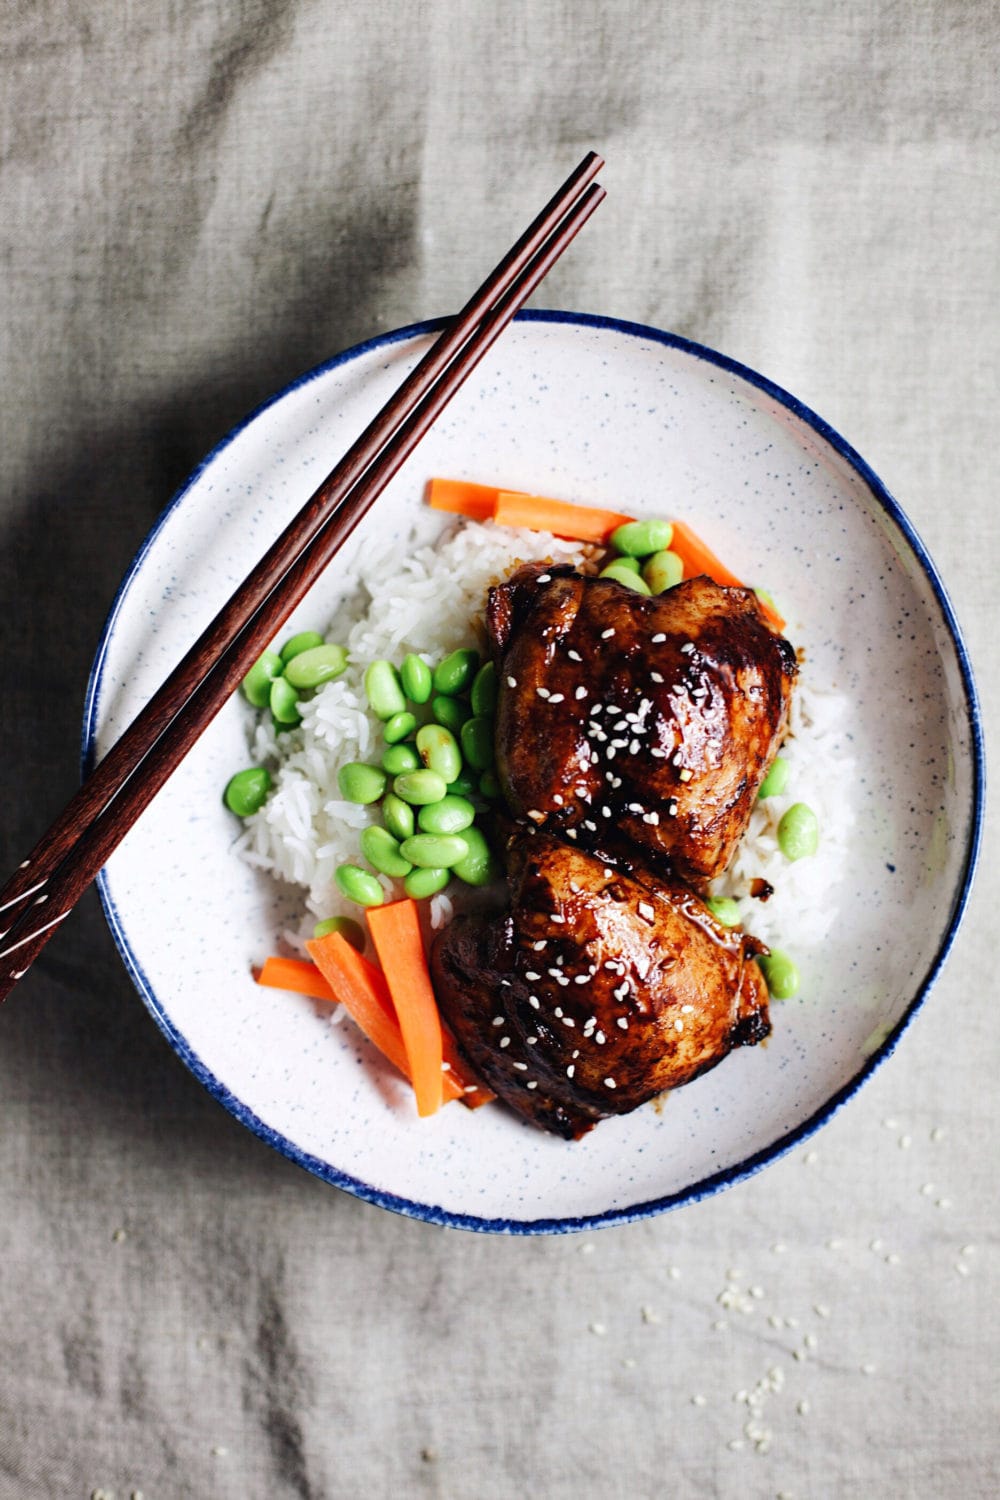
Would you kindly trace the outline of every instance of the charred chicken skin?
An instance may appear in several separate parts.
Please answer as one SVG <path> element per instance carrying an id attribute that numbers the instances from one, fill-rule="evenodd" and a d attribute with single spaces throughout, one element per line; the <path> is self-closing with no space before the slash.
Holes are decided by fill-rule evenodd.
<path id="1" fill-rule="evenodd" d="M 637 869 L 625 874 L 601 858 L 546 833 L 519 829 L 508 839 L 507 854 L 512 905 L 504 916 L 457 918 L 439 934 L 432 951 L 433 982 L 442 1014 L 478 1075 L 510 1106 L 538 1126 L 567 1138 L 578 1138 L 604 1117 L 628 1112 L 662 1091 L 678 1087 L 717 1064 L 736 1046 L 755 1043 L 769 1033 L 767 988 L 758 965 L 749 960 L 760 945 L 739 930 L 720 926 L 697 895 L 675 878 Z"/>
<path id="2" fill-rule="evenodd" d="M 726 869 L 747 826 L 758 790 L 784 737 L 796 663 L 792 645 L 770 631 L 751 590 L 720 587 L 706 577 L 694 577 L 655 597 L 644 597 L 611 579 L 583 577 L 570 568 L 532 564 L 489 592 L 487 629 L 498 668 L 497 763 L 503 792 L 514 815 L 590 849 L 620 841 L 665 873 L 669 870 L 699 888 Z"/>

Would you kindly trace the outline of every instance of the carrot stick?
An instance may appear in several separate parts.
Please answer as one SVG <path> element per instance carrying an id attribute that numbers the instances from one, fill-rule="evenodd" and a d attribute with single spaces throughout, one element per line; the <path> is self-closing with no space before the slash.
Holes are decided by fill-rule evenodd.
<path id="1" fill-rule="evenodd" d="M 550 532 L 561 537 L 597 543 L 605 542 L 612 531 L 632 518 L 620 513 L 518 492 L 501 491 L 497 494 L 493 517 L 497 524 Z"/>
<path id="2" fill-rule="evenodd" d="M 304 960 L 272 955 L 267 958 L 255 976 L 257 984 L 302 994 L 312 998 L 336 1003 L 337 997 L 314 963 Z"/>
<path id="3" fill-rule="evenodd" d="M 390 1051 L 386 1052 L 363 1023 L 369 1012 L 365 1006 L 345 1004 L 352 1017 L 365 1033 L 409 1080 L 409 1071 L 402 1039 L 392 1002 L 380 971 L 362 958 L 355 964 L 348 954 L 346 969 L 338 961 L 344 950 L 339 949 L 326 960 L 337 965 L 337 978 L 332 986 L 315 963 L 281 956 L 269 956 L 255 977 L 258 984 L 303 994 L 317 1000 L 334 1003 L 345 998 L 344 988 L 349 975 L 353 975 L 354 984 L 370 991 L 370 1003 L 378 1006 L 386 1018 L 388 1029 L 384 1031 L 376 1019 L 375 1026 L 377 1036 L 383 1039 L 391 1034 Z M 458 1098 L 472 1110 L 494 1099 L 495 1095 L 470 1072 L 450 1032 L 442 1025 L 443 1060 L 448 1066 L 443 1075 L 443 1094 L 449 1100 Z"/>
<path id="4" fill-rule="evenodd" d="M 367 921 L 402 1033 L 417 1101 L 418 1115 L 429 1116 L 440 1107 L 442 1096 L 442 1040 L 440 1020 L 424 952 L 416 904 L 410 897 L 366 910 Z"/>
<path id="5" fill-rule="evenodd" d="M 479 521 L 492 520 L 497 493 L 496 487 L 474 484 L 466 481 L 432 478 L 429 482 L 427 492 L 428 503 L 434 508 L 460 514 Z"/>
<path id="6" fill-rule="evenodd" d="M 403 1039 L 383 977 L 378 970 L 353 949 L 339 933 L 331 933 L 322 938 L 307 942 L 306 946 L 333 994 L 340 1000 L 359 1027 L 378 1049 L 409 1079 L 410 1073 Z"/>
<path id="7" fill-rule="evenodd" d="M 683 563 L 685 579 L 704 574 L 721 586 L 744 588 L 744 584 L 711 551 L 686 522 L 674 519 L 672 523 L 673 531 L 670 549 L 680 557 Z M 784 628 L 785 622 L 769 603 L 758 595 L 758 601 L 763 612 L 773 626 L 780 631 Z"/>

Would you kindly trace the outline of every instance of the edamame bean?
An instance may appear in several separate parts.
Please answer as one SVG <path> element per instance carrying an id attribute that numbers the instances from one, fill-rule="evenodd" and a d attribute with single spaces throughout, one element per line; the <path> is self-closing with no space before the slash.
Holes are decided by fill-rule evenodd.
<path id="1" fill-rule="evenodd" d="M 677 554 L 669 550 L 660 550 L 646 560 L 642 568 L 642 575 L 652 594 L 660 594 L 676 586 L 683 579 L 683 561 Z"/>
<path id="2" fill-rule="evenodd" d="M 418 833 L 405 841 L 399 848 L 403 858 L 422 868 L 450 869 L 468 856 L 470 847 L 463 835 L 438 835 L 426 833 Z"/>
<path id="3" fill-rule="evenodd" d="M 495 713 L 498 687 L 496 666 L 492 661 L 488 661 L 481 667 L 472 684 L 470 699 L 473 715 L 489 715 Z"/>
<path id="4" fill-rule="evenodd" d="M 464 771 L 448 787 L 448 793 L 467 798 L 477 790 L 477 783 L 475 779 Z"/>
<path id="5" fill-rule="evenodd" d="M 764 974 L 771 996 L 778 1000 L 790 999 L 797 993 L 800 985 L 800 976 L 796 965 L 788 954 L 778 949 L 772 949 L 769 955 L 760 955 L 757 961 Z"/>
<path id="6" fill-rule="evenodd" d="M 379 801 L 385 792 L 388 780 L 386 772 L 380 767 L 361 762 L 350 762 L 341 767 L 338 773 L 338 786 L 344 799 L 353 803 L 367 805 Z"/>
<path id="7" fill-rule="evenodd" d="M 462 726 L 461 735 L 462 752 L 469 765 L 475 770 L 482 772 L 492 768 L 495 756 L 494 739 L 494 721 L 492 717 L 477 715 L 470 719 Z"/>
<path id="8" fill-rule="evenodd" d="M 366 693 L 372 710 L 380 720 L 386 721 L 406 710 L 406 700 L 398 673 L 392 663 L 385 659 L 379 659 L 372 662 L 365 671 L 364 684 Z"/>
<path id="9" fill-rule="evenodd" d="M 417 728 L 417 718 L 410 712 L 405 710 L 395 714 L 384 723 L 383 733 L 387 744 L 392 745 L 404 740 Z"/>
<path id="10" fill-rule="evenodd" d="M 420 656 L 410 652 L 404 659 L 400 669 L 400 678 L 404 693 L 411 702 L 418 704 L 426 703 L 431 696 L 433 680 L 431 668 Z"/>
<path id="11" fill-rule="evenodd" d="M 448 883 L 451 876 L 451 870 L 443 868 L 421 868 L 417 867 L 404 879 L 404 889 L 407 896 L 417 900 L 428 898 L 442 890 Z"/>
<path id="12" fill-rule="evenodd" d="M 435 720 L 457 736 L 460 732 L 462 726 L 471 716 L 472 711 L 464 698 L 451 698 L 439 694 L 432 701 L 431 708 Z"/>
<path id="13" fill-rule="evenodd" d="M 466 690 L 471 684 L 478 670 L 480 663 L 479 653 L 475 650 L 459 649 L 449 654 L 438 664 L 433 673 L 433 688 L 435 693 L 454 697 Z"/>
<path id="14" fill-rule="evenodd" d="M 400 844 L 386 828 L 375 825 L 363 829 L 360 839 L 361 852 L 374 869 L 393 878 L 404 878 L 414 866 L 412 862 L 404 857 L 400 851 Z"/>
<path id="15" fill-rule="evenodd" d="M 617 552 L 630 556 L 643 558 L 669 548 L 673 529 L 670 522 L 660 519 L 627 522 L 615 529 L 610 538 L 610 544 Z"/>
<path id="16" fill-rule="evenodd" d="M 318 939 L 333 933 L 338 933 L 354 948 L 359 952 L 363 952 L 366 944 L 365 932 L 361 925 L 353 919 L 345 916 L 336 916 L 317 922 L 313 932 L 313 938 Z"/>
<path id="17" fill-rule="evenodd" d="M 637 574 L 641 571 L 640 559 L 628 556 L 618 555 L 612 557 L 606 566 L 600 572 L 599 576 L 605 576 L 609 568 L 624 570 Z"/>
<path id="18" fill-rule="evenodd" d="M 298 711 L 298 698 L 294 687 L 282 676 L 274 678 L 270 685 L 269 694 L 269 703 L 271 714 L 279 726 L 294 726 L 301 722 L 301 717 Z"/>
<path id="19" fill-rule="evenodd" d="M 280 650 L 281 663 L 286 664 L 303 651 L 324 645 L 324 638 L 316 631 L 304 631 L 296 634 L 289 638 L 282 646 Z"/>
<path id="20" fill-rule="evenodd" d="M 421 832 L 439 835 L 461 833 L 474 822 L 476 810 L 473 804 L 464 797 L 448 793 L 440 802 L 421 807 L 416 818 Z"/>
<path id="21" fill-rule="evenodd" d="M 601 577 L 611 579 L 628 588 L 647 597 L 651 591 L 649 586 L 643 577 L 636 571 L 631 570 L 615 562 L 602 570 Z"/>
<path id="22" fill-rule="evenodd" d="M 264 803 L 272 786 L 272 779 L 268 771 L 262 767 L 251 767 L 236 773 L 229 781 L 224 789 L 223 800 L 230 811 L 243 818 L 251 816 L 258 811 Z"/>
<path id="23" fill-rule="evenodd" d="M 268 706 L 270 689 L 272 680 L 279 675 L 282 669 L 282 661 L 278 653 L 271 650 L 265 650 L 245 676 L 242 683 L 242 689 L 246 698 L 256 709 Z"/>
<path id="24" fill-rule="evenodd" d="M 713 897 L 706 900 L 706 905 L 719 924 L 727 928 L 738 926 L 741 919 L 738 903 L 731 897 Z"/>
<path id="25" fill-rule="evenodd" d="M 806 803 L 795 803 L 786 810 L 779 822 L 777 830 L 777 840 L 782 853 L 791 861 L 814 855 L 818 847 L 819 837 L 818 819 L 812 809 Z"/>
<path id="26" fill-rule="evenodd" d="M 479 779 L 478 788 L 480 795 L 489 800 L 497 800 L 501 794 L 501 786 L 494 770 L 486 770 Z"/>
<path id="27" fill-rule="evenodd" d="M 462 767 L 462 757 L 454 735 L 449 729 L 437 724 L 426 724 L 419 729 L 416 736 L 416 747 L 424 766 L 442 778 L 445 783 L 451 783 L 460 775 Z"/>
<path id="28" fill-rule="evenodd" d="M 382 813 L 386 829 L 400 843 L 415 833 L 415 817 L 413 808 L 394 793 L 388 792 L 382 802 Z"/>
<path id="29" fill-rule="evenodd" d="M 384 891 L 376 877 L 359 866 L 349 863 L 344 863 L 337 867 L 334 875 L 335 881 L 342 894 L 362 906 L 376 906 L 384 903 Z"/>
<path id="30" fill-rule="evenodd" d="M 346 668 L 348 657 L 344 647 L 333 643 L 325 643 L 304 650 L 295 655 L 285 666 L 283 676 L 295 689 L 308 690 L 316 688 L 340 676 Z"/>
<path id="31" fill-rule="evenodd" d="M 381 767 L 392 776 L 418 769 L 421 764 L 420 758 L 414 746 L 409 743 L 396 743 L 389 746 L 381 757 Z"/>
<path id="32" fill-rule="evenodd" d="M 483 834 L 474 824 L 461 834 L 468 846 L 468 853 L 463 859 L 453 866 L 453 872 L 465 883 L 474 886 L 483 886 L 499 878 L 501 869 Z"/>
<path id="33" fill-rule="evenodd" d="M 765 799 L 771 796 L 781 795 L 785 791 L 790 773 L 790 763 L 782 757 L 778 756 L 773 762 L 758 791 L 758 799 Z"/>
<path id="34" fill-rule="evenodd" d="M 419 769 L 396 776 L 393 785 L 393 791 L 397 797 L 412 805 L 422 806 L 441 801 L 448 791 L 448 784 L 439 773 L 431 769 Z"/>

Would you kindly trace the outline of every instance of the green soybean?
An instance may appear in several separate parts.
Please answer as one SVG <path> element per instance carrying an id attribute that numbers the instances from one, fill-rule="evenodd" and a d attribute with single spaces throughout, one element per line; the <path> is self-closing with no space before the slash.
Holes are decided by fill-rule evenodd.
<path id="1" fill-rule="evenodd" d="M 426 724 L 419 729 L 416 736 L 416 747 L 424 766 L 442 778 L 445 783 L 451 783 L 460 775 L 462 768 L 462 756 L 454 735 L 450 730 L 439 724 Z"/>
<path id="2" fill-rule="evenodd" d="M 481 796 L 489 800 L 497 800 L 501 795 L 501 787 L 495 771 L 489 770 L 482 774 L 479 780 L 478 789 Z"/>
<path id="3" fill-rule="evenodd" d="M 448 784 L 438 772 L 430 769 L 419 769 L 396 776 L 393 785 L 393 793 L 403 801 L 412 805 L 422 806 L 441 801 L 448 791 Z"/>
<path id="4" fill-rule="evenodd" d="M 470 719 L 461 728 L 461 747 L 465 759 L 472 768 L 481 772 L 491 769 L 495 759 L 494 736 L 494 721 L 492 717 L 477 715 Z"/>
<path id="5" fill-rule="evenodd" d="M 393 776 L 417 769 L 421 766 L 420 758 L 414 746 L 409 743 L 396 743 L 390 745 L 383 754 L 381 758 L 381 766 L 388 773 Z"/>
<path id="6" fill-rule="evenodd" d="M 353 947 L 359 952 L 363 952 L 366 944 L 365 932 L 361 925 L 353 919 L 345 916 L 335 916 L 316 923 L 313 933 L 313 938 L 318 939 L 337 932 Z"/>
<path id="7" fill-rule="evenodd" d="M 499 878 L 501 871 L 499 864 L 482 833 L 474 824 L 461 834 L 468 847 L 468 853 L 464 858 L 452 867 L 454 872 L 464 883 L 474 886 L 483 886 Z"/>
<path id="8" fill-rule="evenodd" d="M 415 833 L 415 815 L 412 807 L 392 792 L 388 792 L 384 797 L 381 809 L 386 829 L 400 843 Z"/>
<path id="9" fill-rule="evenodd" d="M 442 694 L 453 697 L 465 691 L 471 684 L 479 668 L 480 662 L 479 654 L 475 650 L 459 649 L 449 654 L 438 664 L 433 673 L 433 688 L 435 693 Z"/>
<path id="10" fill-rule="evenodd" d="M 673 532 L 672 524 L 662 518 L 642 521 L 634 521 L 623 524 L 613 531 L 610 538 L 611 545 L 617 552 L 630 556 L 643 558 L 669 548 Z"/>
<path id="11" fill-rule="evenodd" d="M 642 595 L 649 595 L 651 591 L 649 586 L 643 577 L 637 572 L 621 565 L 618 561 L 603 569 L 600 577 L 611 579 L 628 588 Z"/>
<path id="12" fill-rule="evenodd" d="M 395 714 L 384 723 L 383 733 L 387 744 L 392 745 L 404 740 L 417 728 L 417 719 L 408 709 Z"/>
<path id="13" fill-rule="evenodd" d="M 407 876 L 414 864 L 400 853 L 400 844 L 386 828 L 373 824 L 362 831 L 360 845 L 362 853 L 374 869 L 393 878 L 402 878 Z"/>
<path id="14" fill-rule="evenodd" d="M 779 755 L 773 762 L 758 791 L 758 799 L 765 799 L 771 796 L 780 795 L 785 791 L 790 776 L 790 763 Z"/>
<path id="15" fill-rule="evenodd" d="M 475 806 L 466 798 L 448 793 L 440 802 L 421 807 L 417 816 L 418 826 L 422 832 L 430 834 L 452 834 L 461 833 L 474 822 L 476 814 Z"/>
<path id="16" fill-rule="evenodd" d="M 474 715 L 489 715 L 495 713 L 498 689 L 497 671 L 494 663 L 490 660 L 481 667 L 473 681 L 470 694 L 471 707 Z"/>
<path id="17" fill-rule="evenodd" d="M 372 662 L 365 671 L 364 684 L 370 706 L 378 718 L 385 721 L 406 710 L 406 699 L 397 669 L 388 660 L 379 659 Z"/>
<path id="18" fill-rule="evenodd" d="M 758 957 L 757 961 L 764 974 L 771 997 L 780 1000 L 790 999 L 799 991 L 800 977 L 797 966 L 788 954 L 778 949 L 772 949 L 769 955 Z"/>
<path id="19" fill-rule="evenodd" d="M 363 906 L 376 906 L 384 903 L 384 892 L 376 877 L 359 866 L 345 862 L 336 868 L 334 877 L 339 890 L 348 898 Z"/>
<path id="20" fill-rule="evenodd" d="M 451 868 L 467 857 L 470 847 L 462 835 L 419 833 L 406 840 L 400 847 L 401 855 L 412 864 L 424 868 Z"/>
<path id="21" fill-rule="evenodd" d="M 423 704 L 429 700 L 432 691 L 433 679 L 431 668 L 420 656 L 410 652 L 404 659 L 400 668 L 400 678 L 404 693 L 412 703 Z"/>
<path id="22" fill-rule="evenodd" d="M 435 720 L 457 736 L 460 732 L 462 725 L 471 717 L 472 711 L 467 701 L 463 698 L 450 698 L 444 695 L 438 695 L 432 700 L 431 709 Z"/>
<path id="23" fill-rule="evenodd" d="M 445 868 L 416 868 L 412 869 L 410 874 L 405 877 L 404 888 L 407 896 L 417 900 L 428 898 L 442 890 L 448 883 L 452 872 Z"/>
<path id="24" fill-rule="evenodd" d="M 642 575 L 652 594 L 660 594 L 676 586 L 683 579 L 683 561 L 677 554 L 669 550 L 662 550 L 655 553 L 644 562 L 642 569 Z"/>
<path id="25" fill-rule="evenodd" d="M 293 726 L 302 721 L 298 709 L 298 699 L 295 687 L 282 676 L 274 678 L 270 685 L 268 701 L 273 718 L 280 726 Z"/>
<path id="26" fill-rule="evenodd" d="M 268 705 L 271 684 L 272 680 L 280 674 L 282 669 L 282 661 L 278 653 L 266 649 L 250 669 L 244 678 L 242 684 L 242 691 L 250 703 L 257 708 L 263 708 Z"/>
<path id="27" fill-rule="evenodd" d="M 739 925 L 741 919 L 738 903 L 731 897 L 714 897 L 707 900 L 706 905 L 719 924 L 725 927 L 734 927 Z"/>
<path id="28" fill-rule="evenodd" d="M 477 790 L 478 782 L 464 771 L 448 786 L 449 794 L 468 798 Z"/>
<path id="29" fill-rule="evenodd" d="M 637 575 L 641 570 L 640 559 L 628 556 L 619 555 L 613 557 L 598 576 L 605 576 L 609 568 L 629 571 Z"/>
<path id="30" fill-rule="evenodd" d="M 311 647 L 300 652 L 287 662 L 284 669 L 284 678 L 300 691 L 314 689 L 340 676 L 345 670 L 347 663 L 347 653 L 343 646 L 331 643 Z"/>
<path id="31" fill-rule="evenodd" d="M 816 815 L 806 803 L 795 803 L 786 810 L 779 822 L 777 830 L 777 840 L 782 853 L 791 861 L 814 855 L 817 851 L 819 840 L 819 827 Z"/>
<path id="32" fill-rule="evenodd" d="M 268 771 L 262 767 L 251 767 L 236 773 L 229 781 L 224 789 L 223 799 L 228 809 L 240 817 L 248 817 L 257 812 L 265 801 L 272 785 L 272 779 Z"/>
<path id="33" fill-rule="evenodd" d="M 289 638 L 282 646 L 280 650 L 280 660 L 286 664 L 303 651 L 324 645 L 323 637 L 316 631 L 304 631 L 296 634 Z"/>
<path id="34" fill-rule="evenodd" d="M 350 762 L 341 767 L 338 773 L 338 785 L 342 796 L 349 802 L 366 805 L 379 801 L 385 793 L 388 780 L 386 772 L 380 767 L 361 762 Z"/>

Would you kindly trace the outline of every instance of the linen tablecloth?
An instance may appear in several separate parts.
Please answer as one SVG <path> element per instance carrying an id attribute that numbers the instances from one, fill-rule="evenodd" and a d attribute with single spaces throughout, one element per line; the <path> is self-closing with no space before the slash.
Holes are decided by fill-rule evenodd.
<path id="1" fill-rule="evenodd" d="M 182 0 L 144 5 L 12 0 L 2 18 L 0 583 L 4 741 L 0 839 L 5 874 L 75 787 L 86 672 L 116 586 L 153 520 L 195 463 L 253 406 L 309 367 L 376 332 L 453 309 L 588 147 L 606 156 L 607 202 L 534 301 L 652 323 L 720 349 L 794 392 L 861 450 L 909 513 L 949 584 L 978 672 L 989 731 L 997 729 L 997 356 L 1000 313 L 996 7 L 972 0 L 653 4 L 651 0 L 463 0 Z M 986 1500 L 997 1492 L 997 1015 L 991 959 L 998 850 L 992 838 L 953 956 L 918 1022 L 870 1085 L 808 1145 L 718 1198 L 627 1227 L 546 1239 L 501 1239 L 437 1229 L 370 1207 L 311 1178 L 240 1128 L 184 1070 L 135 995 L 91 893 L 0 1014 L 0 1497 L 19 1500 L 417 1497 L 570 1500 L 657 1496 Z"/>

